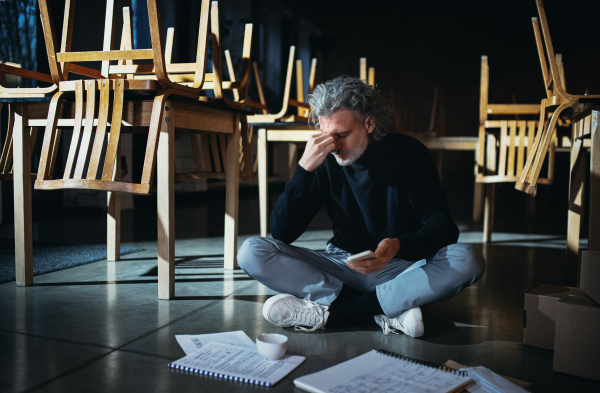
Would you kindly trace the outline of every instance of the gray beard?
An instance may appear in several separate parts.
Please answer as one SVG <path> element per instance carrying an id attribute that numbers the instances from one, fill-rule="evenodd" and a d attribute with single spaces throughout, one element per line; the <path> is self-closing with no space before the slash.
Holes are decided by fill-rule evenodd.
<path id="1" fill-rule="evenodd" d="M 363 133 L 357 145 L 353 151 L 349 152 L 349 157 L 344 160 L 340 158 L 336 153 L 332 153 L 334 156 L 337 162 L 340 166 L 348 166 L 352 164 L 358 160 L 366 150 L 369 144 L 369 138 L 367 133 Z"/>

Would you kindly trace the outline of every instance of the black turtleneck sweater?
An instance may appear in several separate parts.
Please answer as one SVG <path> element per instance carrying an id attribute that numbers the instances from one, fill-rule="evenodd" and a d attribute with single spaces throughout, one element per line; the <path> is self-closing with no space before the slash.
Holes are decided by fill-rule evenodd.
<path id="1" fill-rule="evenodd" d="M 354 164 L 342 168 L 331 153 L 315 172 L 308 172 L 298 165 L 292 178 L 287 182 L 284 192 L 276 203 L 270 219 L 273 238 L 289 243 L 295 241 L 306 229 L 313 218 L 323 205 L 332 221 L 333 237 L 328 241 L 341 249 L 354 253 L 376 249 L 379 242 L 385 238 L 398 238 L 402 245 L 396 257 L 412 261 L 430 257 L 441 248 L 457 241 L 459 231 L 453 220 L 447 200 L 441 186 L 435 167 L 427 149 L 420 141 L 409 136 L 394 133 L 387 135 L 379 142 L 372 141 L 366 151 Z"/>

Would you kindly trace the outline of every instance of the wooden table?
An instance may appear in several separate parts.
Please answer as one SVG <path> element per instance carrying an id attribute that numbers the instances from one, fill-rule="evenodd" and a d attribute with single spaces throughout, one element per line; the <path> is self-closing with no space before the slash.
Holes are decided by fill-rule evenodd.
<path id="1" fill-rule="evenodd" d="M 567 278 L 577 277 L 579 262 L 579 251 L 581 220 L 581 216 L 585 211 L 585 183 L 589 172 L 589 184 L 587 194 L 589 199 L 587 203 L 589 224 L 588 237 L 589 241 L 588 250 L 600 250 L 600 205 L 595 203 L 600 191 L 600 137 L 598 121 L 599 117 L 600 105 L 596 104 L 592 106 L 589 105 L 573 117 L 573 133 L 570 160 L 570 171 L 568 217 L 567 238 Z M 588 161 L 586 140 L 591 140 L 589 162 Z"/>
<path id="2" fill-rule="evenodd" d="M 172 299 L 175 295 L 175 273 L 174 188 L 175 166 L 174 138 L 176 129 L 181 128 L 188 132 L 192 131 L 214 132 L 230 135 L 232 146 L 238 146 L 240 141 L 240 117 L 246 112 L 232 110 L 226 107 L 220 108 L 214 105 L 194 105 L 175 99 L 169 99 L 166 105 L 169 115 L 164 117 L 161 125 L 156 167 L 157 175 L 158 249 L 158 290 L 160 299 Z M 15 247 L 16 281 L 19 287 L 33 284 L 32 256 L 31 173 L 29 154 L 25 154 L 31 147 L 28 132 L 24 131 L 29 127 L 46 127 L 49 99 L 22 99 L 9 101 L 15 110 L 14 138 L 14 167 Z M 227 167 L 234 170 L 227 170 L 226 183 L 225 235 L 224 261 L 226 269 L 234 269 L 236 264 L 238 212 L 239 170 L 239 149 L 227 149 Z M 138 127 L 148 127 L 154 100 L 136 100 L 125 103 L 122 123 L 123 129 Z M 108 247 L 118 254 L 118 216 L 119 204 L 109 206 Z M 64 102 L 59 115 L 58 127 L 72 128 L 74 124 L 74 103 Z M 117 200 L 119 193 L 112 193 Z"/>
<path id="3" fill-rule="evenodd" d="M 475 152 L 477 148 L 478 139 L 476 136 L 472 137 L 468 137 L 460 136 L 457 137 L 453 136 L 442 136 L 438 137 L 419 138 L 419 140 L 430 150 L 444 150 L 467 151 L 471 151 Z"/>
<path id="4" fill-rule="evenodd" d="M 313 133 L 321 132 L 310 128 L 306 123 L 291 123 L 279 122 L 277 123 L 267 123 L 253 124 L 252 126 L 258 129 L 258 143 L 257 147 L 258 165 L 259 203 L 260 227 L 260 236 L 267 236 L 268 220 L 268 187 L 267 170 L 268 166 L 267 159 L 267 142 L 306 142 Z M 431 137 L 419 139 L 430 150 L 439 150 L 472 151 L 476 153 L 478 142 L 477 137 Z M 476 206 L 483 207 L 483 187 L 479 187 L 476 183 L 474 197 Z"/>

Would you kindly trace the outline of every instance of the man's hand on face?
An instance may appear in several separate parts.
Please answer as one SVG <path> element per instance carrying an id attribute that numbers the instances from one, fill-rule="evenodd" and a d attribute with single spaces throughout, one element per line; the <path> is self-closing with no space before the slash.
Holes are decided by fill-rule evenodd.
<path id="1" fill-rule="evenodd" d="M 307 142 L 305 150 L 299 162 L 299 165 L 308 172 L 314 172 L 325 160 L 328 154 L 336 150 L 335 138 L 329 132 L 321 132 L 312 135 L 310 139 Z"/>
<path id="2" fill-rule="evenodd" d="M 379 271 L 384 269 L 391 259 L 397 254 L 400 249 L 400 243 L 399 239 L 386 238 L 379 243 L 377 248 L 374 252 L 374 258 L 352 262 L 347 262 L 347 264 L 351 269 L 363 274 L 368 274 Z"/>

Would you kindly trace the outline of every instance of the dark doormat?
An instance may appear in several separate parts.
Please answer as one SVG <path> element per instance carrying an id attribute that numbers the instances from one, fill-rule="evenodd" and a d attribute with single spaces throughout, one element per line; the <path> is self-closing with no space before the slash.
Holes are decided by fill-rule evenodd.
<path id="1" fill-rule="evenodd" d="M 106 259 L 107 257 L 107 249 L 106 245 L 86 244 L 88 245 L 34 245 L 33 250 L 33 274 L 34 276 L 64 269 Z M 0 283 L 2 283 L 15 280 L 15 262 L 14 239 L 0 239 Z M 125 255 L 141 251 L 141 249 L 133 247 L 120 247 L 120 255 Z"/>

